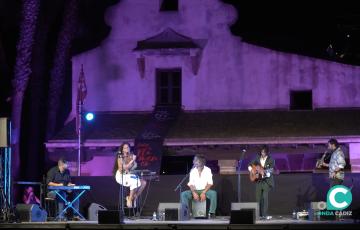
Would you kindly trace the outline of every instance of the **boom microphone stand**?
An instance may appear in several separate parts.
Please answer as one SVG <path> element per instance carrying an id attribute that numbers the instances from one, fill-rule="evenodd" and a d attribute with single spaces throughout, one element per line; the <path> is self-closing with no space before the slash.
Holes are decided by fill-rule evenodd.
<path id="1" fill-rule="evenodd" d="M 238 162 L 237 183 L 237 198 L 238 202 L 241 202 L 241 192 L 240 188 L 241 182 L 241 173 L 240 175 L 242 163 L 244 156 L 246 152 L 246 151 L 244 148 L 242 151 L 242 154 Z"/>
<path id="2" fill-rule="evenodd" d="M 124 223 L 124 218 L 125 214 L 124 209 L 124 187 L 123 183 L 124 179 L 123 173 L 124 169 L 124 158 L 122 154 L 118 152 L 118 156 L 116 156 L 120 159 L 122 159 L 122 164 L 121 179 L 121 183 L 119 193 L 119 200 L 120 204 L 119 217 L 119 223 L 122 224 Z"/>

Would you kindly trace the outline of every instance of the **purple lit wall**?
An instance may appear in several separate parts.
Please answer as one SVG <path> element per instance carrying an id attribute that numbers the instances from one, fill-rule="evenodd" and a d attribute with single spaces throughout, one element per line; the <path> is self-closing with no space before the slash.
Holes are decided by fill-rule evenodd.
<path id="1" fill-rule="evenodd" d="M 236 11 L 233 7 L 218 0 L 195 1 L 191 0 L 179 0 L 179 12 L 159 12 L 160 0 L 124 0 L 107 11 L 106 21 L 112 28 L 111 32 L 107 39 L 97 48 L 73 57 L 73 115 L 75 111 L 76 90 L 81 64 L 83 64 L 88 88 L 88 94 L 85 104 L 85 109 L 93 111 L 151 111 L 155 103 L 155 68 L 172 68 L 177 67 L 182 69 L 182 103 L 185 110 L 235 110 L 258 109 L 287 109 L 289 105 L 289 90 L 313 90 L 313 108 L 346 107 L 360 107 L 360 68 L 353 66 L 297 55 L 279 52 L 259 47 L 242 42 L 240 37 L 233 36 L 228 28 L 236 19 Z M 140 76 L 137 64 L 137 54 L 133 50 L 136 46 L 138 41 L 146 39 L 162 32 L 167 28 L 171 28 L 175 31 L 192 39 L 203 45 L 202 58 L 197 76 L 193 74 L 190 55 L 153 55 L 145 56 L 145 68 L 144 79 Z"/>

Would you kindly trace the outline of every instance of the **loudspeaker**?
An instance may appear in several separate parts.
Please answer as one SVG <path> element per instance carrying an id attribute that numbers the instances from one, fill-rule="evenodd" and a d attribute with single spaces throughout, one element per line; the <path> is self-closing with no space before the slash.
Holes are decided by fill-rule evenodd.
<path id="1" fill-rule="evenodd" d="M 9 147 L 10 145 L 10 122 L 8 118 L 0 118 L 0 147 Z"/>
<path id="2" fill-rule="evenodd" d="M 119 216 L 120 215 L 120 211 L 118 210 L 99 210 L 98 213 L 98 224 L 123 224 L 124 220 L 124 219 L 123 215 Z"/>
<path id="3" fill-rule="evenodd" d="M 98 221 L 98 212 L 101 210 L 107 210 L 107 209 L 99 204 L 95 203 L 91 203 L 91 204 L 88 209 L 88 220 L 91 221 Z"/>
<path id="4" fill-rule="evenodd" d="M 243 209 L 239 210 L 235 210 L 231 211 L 230 224 L 255 224 L 255 209 Z"/>
<path id="5" fill-rule="evenodd" d="M 21 222 L 45 222 L 47 219 L 47 212 L 41 208 L 36 204 L 17 204 L 16 206 L 16 210 L 18 215 Z"/>
<path id="6" fill-rule="evenodd" d="M 259 203 L 255 202 L 243 202 L 241 203 L 231 203 L 231 208 L 232 212 L 234 210 L 251 209 L 255 209 L 255 219 L 258 220 L 259 220 L 259 214 L 260 216 L 259 209 Z"/>
<path id="7" fill-rule="evenodd" d="M 161 213 L 165 213 L 165 220 L 189 220 L 190 218 L 190 214 L 187 206 L 180 203 L 159 203 L 158 209 L 158 213 L 161 214 Z"/>

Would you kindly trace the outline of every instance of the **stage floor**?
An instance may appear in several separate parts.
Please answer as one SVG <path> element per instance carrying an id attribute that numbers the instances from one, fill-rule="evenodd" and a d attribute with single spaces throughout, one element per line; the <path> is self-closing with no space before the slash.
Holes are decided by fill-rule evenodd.
<path id="1" fill-rule="evenodd" d="M 0 228 L 15 229 L 19 228 L 22 229 L 99 229 L 249 229 L 247 228 L 256 229 L 265 229 L 269 228 L 274 229 L 337 229 L 341 228 L 352 229 L 358 229 L 360 225 L 349 219 L 345 220 L 329 221 L 331 220 L 324 221 L 294 220 L 287 217 L 275 217 L 270 220 L 259 220 L 253 225 L 234 225 L 230 224 L 229 217 L 225 216 L 226 217 L 218 217 L 215 219 L 193 219 L 185 221 L 153 221 L 150 217 L 146 217 L 135 219 L 125 219 L 125 223 L 121 225 L 115 224 L 100 224 L 96 221 L 86 221 L 46 222 L 34 222 L 12 223 L 6 223 L 0 224 Z"/>

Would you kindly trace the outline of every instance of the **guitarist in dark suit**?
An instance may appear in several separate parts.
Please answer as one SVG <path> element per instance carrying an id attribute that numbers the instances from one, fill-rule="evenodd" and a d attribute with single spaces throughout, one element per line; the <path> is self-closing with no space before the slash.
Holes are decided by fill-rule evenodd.
<path id="1" fill-rule="evenodd" d="M 273 170 L 275 163 L 274 159 L 269 155 L 269 147 L 265 145 L 261 147 L 261 152 L 249 163 L 248 168 L 250 172 L 250 178 L 257 178 L 252 180 L 254 180 L 256 184 L 256 200 L 259 204 L 260 210 L 260 215 L 261 219 L 266 219 L 268 220 L 272 218 L 271 216 L 268 216 L 268 195 L 270 190 L 274 187 L 274 183 Z"/>

